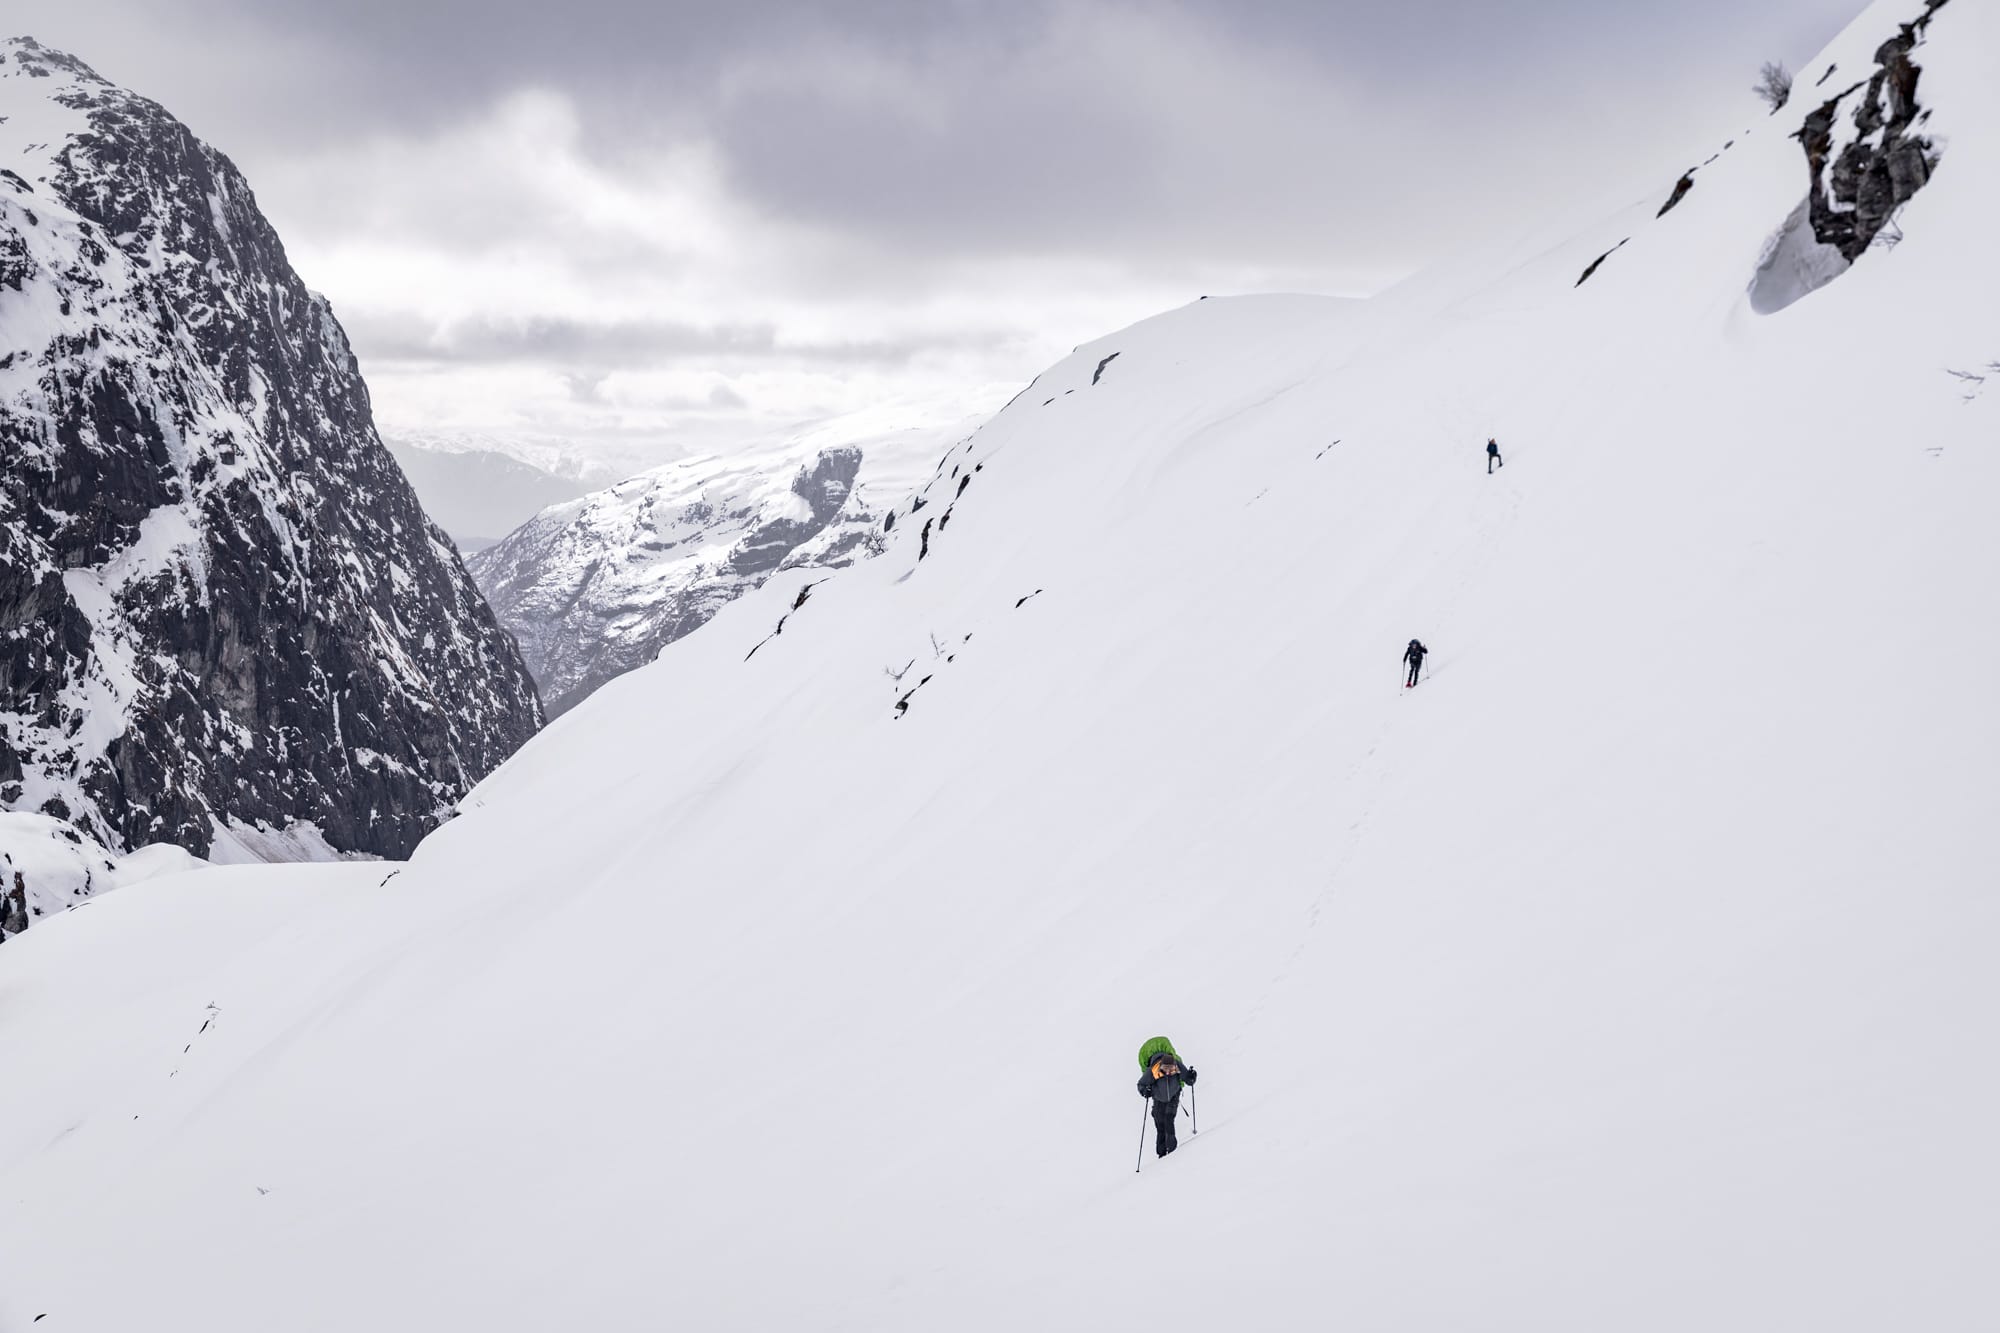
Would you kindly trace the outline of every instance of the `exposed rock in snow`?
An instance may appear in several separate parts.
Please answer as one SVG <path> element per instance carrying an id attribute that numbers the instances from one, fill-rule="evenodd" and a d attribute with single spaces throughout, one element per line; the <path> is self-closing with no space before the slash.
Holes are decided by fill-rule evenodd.
<path id="1" fill-rule="evenodd" d="M 1577 279 L 1574 285 L 1579 287 L 1592 276 L 1605 261 L 1620 248 L 1629 242 L 1630 237 L 1621 240 L 1614 246 L 1600 254 L 1589 263 Z"/>
<path id="2" fill-rule="evenodd" d="M 1690 170 L 1682 175 L 1676 182 L 1669 196 L 1657 212 L 1656 217 L 1663 217 L 1681 202 L 1694 185 L 1694 170 Z"/>
<path id="3" fill-rule="evenodd" d="M 1807 200 L 1814 237 L 1852 262 L 1878 237 L 1897 209 L 1926 184 L 1939 159 L 1937 144 L 1913 130 L 1927 119 L 1916 98 L 1921 68 L 1911 56 L 1924 39 L 1934 15 L 1949 0 L 1925 0 L 1923 12 L 1881 45 L 1875 54 L 1876 72 L 1832 97 L 1808 115 L 1798 135 L 1805 151 L 1812 181 Z M 1843 104 L 1855 97 L 1851 112 L 1843 116 Z"/>
<path id="4" fill-rule="evenodd" d="M 0 378 L 0 807 L 68 818 L 112 849 L 165 840 L 205 852 L 218 820 L 280 829 L 307 820 L 338 850 L 406 854 L 466 789 L 536 730 L 540 710 L 520 656 L 375 434 L 366 387 L 331 308 L 303 286 L 237 169 L 154 103 L 113 86 L 73 58 L 18 38 L 0 50 Z"/>

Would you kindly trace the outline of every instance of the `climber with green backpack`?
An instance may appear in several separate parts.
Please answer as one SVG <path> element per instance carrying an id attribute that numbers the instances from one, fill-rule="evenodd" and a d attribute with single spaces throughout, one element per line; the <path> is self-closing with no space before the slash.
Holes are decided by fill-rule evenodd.
<path id="1" fill-rule="evenodd" d="M 1197 1072 L 1183 1063 L 1167 1037 L 1155 1037 L 1146 1041 L 1139 1050 L 1139 1061 L 1143 1072 L 1137 1083 L 1138 1094 L 1150 1100 L 1156 1135 L 1156 1155 L 1163 1157 L 1175 1151 L 1177 1144 L 1175 1130 L 1182 1088 L 1194 1086 Z"/>

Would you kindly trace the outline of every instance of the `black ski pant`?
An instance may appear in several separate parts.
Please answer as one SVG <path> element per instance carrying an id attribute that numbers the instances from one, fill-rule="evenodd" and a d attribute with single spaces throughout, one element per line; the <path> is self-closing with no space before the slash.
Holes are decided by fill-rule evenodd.
<path id="1" fill-rule="evenodd" d="M 1178 1100 L 1170 1102 L 1154 1102 L 1152 1114 L 1156 1128 L 1156 1154 L 1162 1157 L 1174 1151 L 1177 1146 L 1175 1130 L 1178 1110 Z"/>
<path id="2" fill-rule="evenodd" d="M 1504 466 L 1504 462 L 1499 454 L 1489 454 L 1489 462 L 1488 473 L 1490 476 L 1496 466 Z"/>
<path id="3" fill-rule="evenodd" d="M 1406 685 L 1412 687 L 1419 681 L 1422 665 L 1422 659 L 1418 658 L 1409 662 L 1409 674 Z"/>

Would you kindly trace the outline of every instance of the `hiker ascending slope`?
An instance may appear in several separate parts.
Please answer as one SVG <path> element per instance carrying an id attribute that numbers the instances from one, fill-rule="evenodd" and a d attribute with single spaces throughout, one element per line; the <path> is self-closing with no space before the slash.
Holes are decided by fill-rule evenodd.
<path id="1" fill-rule="evenodd" d="M 1156 1154 L 1162 1158 L 1177 1148 L 1175 1129 L 1182 1088 L 1196 1083 L 1196 1070 L 1183 1065 L 1166 1037 L 1149 1039 L 1141 1048 L 1139 1056 L 1143 1072 L 1137 1084 L 1138 1093 L 1150 1100 L 1156 1132 Z"/>
<path id="2" fill-rule="evenodd" d="M 1488 475 L 1491 475 L 1496 466 L 1504 466 L 1504 461 L 1501 456 L 1500 450 L 1495 439 L 1489 438 L 1486 448 L 1486 452 L 1488 460 Z"/>
<path id="3" fill-rule="evenodd" d="M 1419 681 L 1423 660 L 1429 650 L 1418 640 L 1413 638 L 1409 643 L 1403 660 L 1408 665 L 1408 677 L 1405 688 L 1413 687 Z"/>

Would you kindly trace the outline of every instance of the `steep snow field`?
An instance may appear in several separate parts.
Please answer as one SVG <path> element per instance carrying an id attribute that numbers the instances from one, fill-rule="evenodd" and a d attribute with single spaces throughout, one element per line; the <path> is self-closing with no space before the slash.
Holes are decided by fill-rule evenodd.
<path id="1" fill-rule="evenodd" d="M 1201 301 L 1079 349 L 949 455 L 884 556 L 831 576 L 789 570 L 541 732 L 400 870 L 387 866 L 223 868 L 126 888 L 39 926 L 0 954 L 0 1329 L 74 1330 L 1019 1329 L 1983 1329 L 2000 1320 L 2000 1079 L 1985 1051 L 2000 996 L 1993 801 L 2000 790 L 1997 389 L 1948 376 L 2000 359 L 1991 217 L 2000 178 L 2000 14 L 1963 0 L 1940 10 L 1918 55 L 1943 163 L 1899 219 L 1904 238 L 1770 316 L 1752 311 L 1747 288 L 1806 178 L 1795 129 L 1825 62 L 1860 71 L 1915 5 L 1877 5 L 1803 74 L 1795 105 L 1738 139 L 1662 219 L 1660 195 L 1566 240 L 1358 304 L 1297 296 Z M 1201 1135 L 1137 1176 L 1136 1047 L 1164 1031 L 1200 1071 Z M 1397 657 L 1412 634 L 1434 647 L 1430 680 L 1404 692 Z"/>

